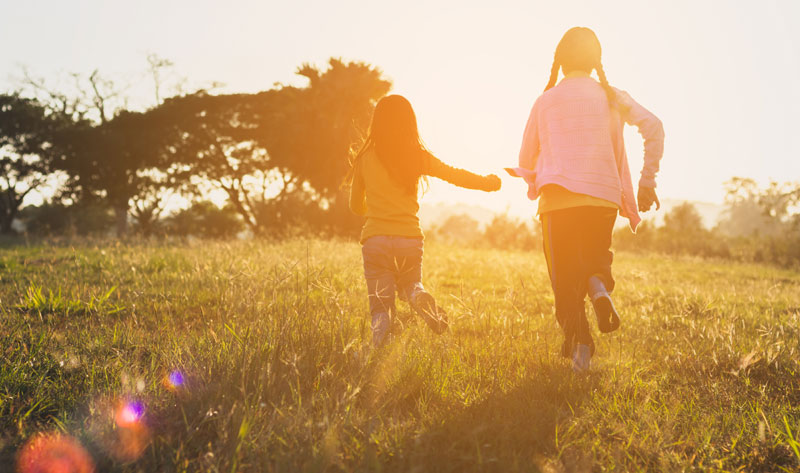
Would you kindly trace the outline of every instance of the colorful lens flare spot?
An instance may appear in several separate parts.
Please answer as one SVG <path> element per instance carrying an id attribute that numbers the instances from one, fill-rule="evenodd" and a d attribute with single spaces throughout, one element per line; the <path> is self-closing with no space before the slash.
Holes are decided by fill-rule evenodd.
<path id="1" fill-rule="evenodd" d="M 115 418 L 118 426 L 123 427 L 129 427 L 138 423 L 141 419 L 144 413 L 144 404 L 139 401 L 124 402 L 118 409 Z"/>
<path id="2" fill-rule="evenodd" d="M 95 465 L 88 453 L 73 437 L 57 433 L 40 433 L 35 436 L 22 448 L 18 457 L 17 468 L 17 473 L 91 473 L 95 471 Z"/>
<path id="3" fill-rule="evenodd" d="M 175 370 L 169 374 L 167 379 L 170 386 L 174 388 L 182 387 L 184 383 L 184 378 L 183 374 L 179 371 Z"/>
<path id="4" fill-rule="evenodd" d="M 138 459 L 146 448 L 150 441 L 150 431 L 144 420 L 145 406 L 141 401 L 136 400 L 132 401 L 125 401 L 118 404 L 115 410 L 114 419 L 117 427 L 108 441 L 109 449 L 113 457 L 120 461 L 132 461 Z"/>

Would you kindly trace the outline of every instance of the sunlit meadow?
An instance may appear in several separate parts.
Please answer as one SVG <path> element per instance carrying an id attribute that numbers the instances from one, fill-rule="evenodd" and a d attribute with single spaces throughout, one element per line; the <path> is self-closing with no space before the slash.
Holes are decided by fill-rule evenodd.
<path id="1" fill-rule="evenodd" d="M 452 329 L 436 337 L 402 305 L 391 343 L 380 351 L 372 351 L 359 247 L 355 242 L 296 240 L 287 243 L 251 242 L 170 244 L 139 242 L 60 243 L 5 248 L 0 256 L 0 464 L 3 471 L 40 471 L 594 471 L 795 471 L 800 465 L 800 273 L 718 261 L 618 254 L 616 299 L 624 317 L 621 331 L 598 338 L 598 350 L 590 375 L 577 377 L 557 354 L 560 343 L 544 261 L 541 254 L 427 245 L 424 271 L 426 284 L 450 314 Z"/>

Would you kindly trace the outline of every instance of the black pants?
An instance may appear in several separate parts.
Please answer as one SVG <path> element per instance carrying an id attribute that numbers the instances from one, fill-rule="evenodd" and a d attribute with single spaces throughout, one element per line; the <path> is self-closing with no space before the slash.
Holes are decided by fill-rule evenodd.
<path id="1" fill-rule="evenodd" d="M 610 250 L 612 234 L 617 210 L 612 208 L 584 206 L 547 212 L 541 215 L 543 238 L 543 246 L 555 299 L 556 318 L 565 335 L 565 341 L 562 354 L 570 358 L 575 343 L 587 344 L 594 354 L 594 344 L 585 311 L 585 298 L 587 294 L 587 281 L 592 276 L 598 276 L 610 293 L 613 289 L 615 283 L 611 273 L 613 254 Z"/>

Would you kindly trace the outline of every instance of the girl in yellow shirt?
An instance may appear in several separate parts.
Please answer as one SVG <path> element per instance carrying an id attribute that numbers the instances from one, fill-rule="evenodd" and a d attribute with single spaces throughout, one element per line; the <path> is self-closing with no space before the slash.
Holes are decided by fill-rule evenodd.
<path id="1" fill-rule="evenodd" d="M 460 187 L 488 191 L 500 190 L 501 180 L 495 175 L 482 176 L 444 164 L 426 149 L 419 136 L 415 114 L 408 100 L 398 95 L 391 95 L 381 99 L 375 107 L 368 136 L 352 163 L 350 205 L 353 212 L 367 217 L 361 233 L 362 253 L 372 321 L 373 344 L 377 347 L 385 343 L 395 309 L 395 293 L 408 302 L 436 334 L 441 334 L 448 326 L 447 316 L 421 284 L 423 245 L 423 235 L 417 214 L 419 209 L 418 197 L 420 180 L 430 176 L 437 177 Z"/>

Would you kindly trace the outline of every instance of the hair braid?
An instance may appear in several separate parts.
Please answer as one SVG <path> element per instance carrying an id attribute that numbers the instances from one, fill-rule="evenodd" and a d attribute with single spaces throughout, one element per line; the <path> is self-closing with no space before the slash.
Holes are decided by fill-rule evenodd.
<path id="1" fill-rule="evenodd" d="M 601 86 L 603 87 L 606 93 L 610 107 L 616 106 L 616 94 L 612 87 L 609 84 L 606 77 L 602 64 L 598 62 L 599 63 L 595 66 Z"/>
<path id="2" fill-rule="evenodd" d="M 548 84 L 544 90 L 546 91 L 550 89 L 555 86 L 558 76 L 559 70 L 561 66 L 559 60 L 555 57 L 551 68 L 551 72 Z"/>

